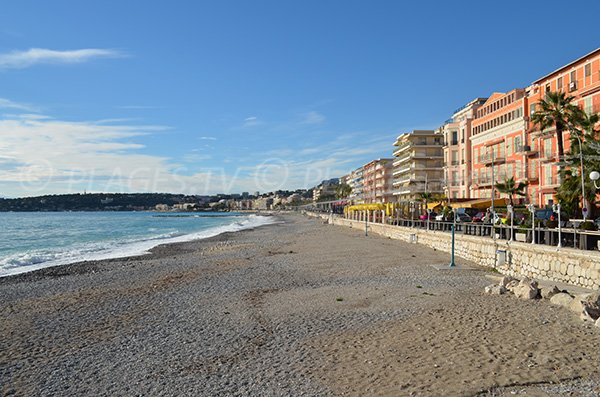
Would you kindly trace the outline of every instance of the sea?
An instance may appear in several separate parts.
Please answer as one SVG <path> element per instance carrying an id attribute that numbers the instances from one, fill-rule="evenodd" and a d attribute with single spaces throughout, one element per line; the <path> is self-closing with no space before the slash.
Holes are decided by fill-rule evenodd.
<path id="1" fill-rule="evenodd" d="M 160 244 L 181 242 L 212 237 L 225 232 L 235 232 L 276 222 L 274 217 L 243 213 L 225 212 L 183 213 L 128 212 L 0 212 L 0 277 L 32 271 L 42 268 L 84 261 L 133 256 L 148 253 L 150 249 Z"/>

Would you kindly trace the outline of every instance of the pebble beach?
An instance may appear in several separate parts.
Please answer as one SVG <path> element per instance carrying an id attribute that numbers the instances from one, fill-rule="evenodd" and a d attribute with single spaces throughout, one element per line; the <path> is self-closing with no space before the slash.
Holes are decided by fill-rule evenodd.
<path id="1" fill-rule="evenodd" d="M 320 220 L 292 214 L 278 215 L 279 223 L 206 239 L 155 247 L 150 255 L 64 265 L 0 279 L 0 396 L 297 396 L 600 396 L 600 329 L 578 320 L 571 312 L 541 300 L 523 301 L 510 296 L 484 295 L 491 271 L 467 262 L 468 268 L 438 270 L 431 265 L 449 263 L 448 253 L 374 235 L 365 236 L 364 231 L 325 224 Z"/>

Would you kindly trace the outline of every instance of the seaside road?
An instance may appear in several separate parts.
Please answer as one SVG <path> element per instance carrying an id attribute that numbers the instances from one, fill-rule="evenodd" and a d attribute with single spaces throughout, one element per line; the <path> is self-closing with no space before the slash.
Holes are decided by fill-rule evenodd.
<path id="1" fill-rule="evenodd" d="M 11 396 L 440 396 L 565 395 L 595 396 L 600 385 L 600 329 L 583 324 L 571 313 L 542 301 L 521 301 L 511 296 L 484 296 L 486 270 L 438 271 L 429 265 L 448 262 L 448 255 L 431 249 L 331 225 L 296 215 L 283 215 L 281 223 L 249 231 L 230 233 L 206 240 L 157 247 L 151 255 L 62 266 L 0 279 L 0 395 Z"/>

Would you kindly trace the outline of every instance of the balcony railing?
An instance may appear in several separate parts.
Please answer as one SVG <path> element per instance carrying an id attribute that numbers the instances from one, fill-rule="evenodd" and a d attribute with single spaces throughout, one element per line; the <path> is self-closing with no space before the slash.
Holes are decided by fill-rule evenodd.
<path id="1" fill-rule="evenodd" d="M 479 156 L 479 163 L 487 165 L 489 164 L 496 163 L 501 163 L 505 162 L 505 158 L 504 155 L 497 155 L 493 156 L 488 154 L 489 155 L 485 155 Z"/>

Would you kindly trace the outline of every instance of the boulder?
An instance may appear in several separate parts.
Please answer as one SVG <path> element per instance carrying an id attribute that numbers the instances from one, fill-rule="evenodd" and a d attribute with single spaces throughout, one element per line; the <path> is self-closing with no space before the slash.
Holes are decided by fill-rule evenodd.
<path id="1" fill-rule="evenodd" d="M 505 287 L 501 285 L 491 284 L 493 285 L 490 285 L 485 287 L 485 291 L 487 294 L 496 295 L 501 295 L 506 293 L 507 291 Z"/>
<path id="2" fill-rule="evenodd" d="M 561 292 L 554 295 L 550 298 L 550 303 L 552 304 L 561 306 L 569 308 L 573 300 L 573 297 L 567 293 Z"/>
<path id="3" fill-rule="evenodd" d="M 517 285 L 512 291 L 516 297 L 527 300 L 532 299 L 534 299 L 538 297 L 539 290 L 536 287 L 535 289 L 530 286 L 524 285 Z"/>
<path id="4" fill-rule="evenodd" d="M 582 319 L 587 320 L 595 320 L 600 318 L 600 292 L 596 292 L 592 293 L 589 293 L 577 295 L 572 301 L 569 306 L 571 310 L 580 315 Z"/>
<path id="5" fill-rule="evenodd" d="M 518 283 L 518 280 L 511 276 L 503 276 L 499 284 L 500 285 L 506 288 L 508 284 L 514 281 L 517 281 Z"/>
<path id="6" fill-rule="evenodd" d="M 508 284 L 504 287 L 509 291 L 513 291 L 513 289 L 519 285 L 519 280 L 516 280 L 516 279 L 506 283 Z"/>
<path id="7" fill-rule="evenodd" d="M 520 281 L 518 285 L 511 290 L 518 298 L 528 300 L 537 298 L 539 295 L 538 283 L 536 281 L 528 279 L 529 278 L 525 278 Z"/>
<path id="8" fill-rule="evenodd" d="M 596 320 L 595 325 L 596 327 L 600 327 L 600 318 Z"/>
<path id="9" fill-rule="evenodd" d="M 549 299 L 553 296 L 561 292 L 561 290 L 559 290 L 557 286 L 553 286 L 551 287 L 542 287 L 540 290 L 541 297 L 545 299 Z"/>
<path id="10" fill-rule="evenodd" d="M 580 315 L 580 319 L 584 321 L 586 321 L 594 323 L 598 320 L 600 319 L 600 311 L 592 309 L 588 307 L 584 307 Z"/>

